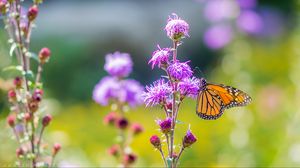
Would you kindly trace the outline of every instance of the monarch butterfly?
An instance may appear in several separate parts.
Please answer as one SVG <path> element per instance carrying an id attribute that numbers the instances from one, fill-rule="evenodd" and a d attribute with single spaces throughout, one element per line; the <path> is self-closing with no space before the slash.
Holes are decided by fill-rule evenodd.
<path id="1" fill-rule="evenodd" d="M 223 114 L 224 110 L 233 107 L 240 106 L 244 106 L 248 105 L 251 101 L 251 97 L 249 95 L 242 91 L 233 87 L 220 84 L 215 84 L 207 83 L 207 82 L 204 78 L 200 78 L 200 90 L 198 94 L 197 101 L 196 111 L 197 115 L 203 119 L 210 120 L 215 120 L 217 119 Z"/>

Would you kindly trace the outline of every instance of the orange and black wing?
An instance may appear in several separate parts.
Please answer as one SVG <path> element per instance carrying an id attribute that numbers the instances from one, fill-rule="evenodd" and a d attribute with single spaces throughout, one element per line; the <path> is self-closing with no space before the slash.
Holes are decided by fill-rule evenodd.
<path id="1" fill-rule="evenodd" d="M 223 114 L 224 110 L 233 107 L 240 106 L 244 106 L 250 103 L 251 99 L 249 95 L 244 92 L 240 90 L 230 86 L 220 85 L 211 84 L 207 84 L 202 91 L 199 92 L 197 103 L 197 107 L 196 111 L 199 117 L 209 120 L 216 119 L 220 117 Z"/>

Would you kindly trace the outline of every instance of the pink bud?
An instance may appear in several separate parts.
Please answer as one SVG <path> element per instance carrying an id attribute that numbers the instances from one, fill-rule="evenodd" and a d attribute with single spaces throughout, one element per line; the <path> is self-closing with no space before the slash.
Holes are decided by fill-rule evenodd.
<path id="1" fill-rule="evenodd" d="M 42 121 L 42 125 L 45 127 L 48 126 L 52 119 L 52 116 L 49 114 L 47 114 L 47 115 L 43 117 Z"/>
<path id="2" fill-rule="evenodd" d="M 18 148 L 16 151 L 16 154 L 18 158 L 22 156 L 23 154 L 24 156 L 24 150 L 22 148 Z"/>
<path id="3" fill-rule="evenodd" d="M 108 153 L 113 156 L 118 156 L 119 155 L 119 151 L 120 149 L 119 145 L 114 145 L 108 149 Z"/>
<path id="4" fill-rule="evenodd" d="M 33 101 L 29 102 L 28 107 L 29 105 L 29 110 L 33 113 L 37 111 L 39 107 L 39 105 L 37 101 L 31 100 Z"/>
<path id="5" fill-rule="evenodd" d="M 132 164 L 136 161 L 137 157 L 136 155 L 132 154 L 126 154 L 123 159 L 124 159 L 124 163 L 127 165 Z"/>
<path id="6" fill-rule="evenodd" d="M 62 146 L 58 143 L 55 143 L 53 147 L 53 155 L 55 155 L 60 151 L 61 147 Z"/>
<path id="7" fill-rule="evenodd" d="M 26 122 L 30 122 L 32 119 L 32 113 L 25 113 L 24 118 Z"/>
<path id="8" fill-rule="evenodd" d="M 7 122 L 10 127 L 14 127 L 15 125 L 15 116 L 11 115 L 10 114 L 7 118 Z"/>
<path id="9" fill-rule="evenodd" d="M 118 118 L 118 114 L 115 112 L 111 112 L 109 113 L 104 117 L 103 122 L 105 125 L 111 124 L 110 125 L 116 124 L 115 123 Z"/>
<path id="10" fill-rule="evenodd" d="M 141 134 L 139 133 L 143 132 L 144 129 L 143 128 L 140 124 L 136 123 L 133 123 L 131 127 L 131 129 L 134 135 Z"/>
<path id="11" fill-rule="evenodd" d="M 29 21 L 32 21 L 37 17 L 38 13 L 38 8 L 35 4 L 34 6 L 30 7 L 27 14 Z"/>
<path id="12" fill-rule="evenodd" d="M 8 93 L 8 100 L 11 102 L 15 102 L 17 99 L 17 95 L 15 91 L 13 90 L 9 90 Z"/>
<path id="13" fill-rule="evenodd" d="M 126 129 L 128 127 L 129 123 L 127 119 L 125 118 L 122 118 L 118 119 L 118 121 L 116 123 L 117 128 L 122 129 Z"/>
<path id="14" fill-rule="evenodd" d="M 155 148 L 160 149 L 161 147 L 161 142 L 160 138 L 156 135 L 153 135 L 152 137 L 151 135 L 150 142 Z"/>
<path id="15" fill-rule="evenodd" d="M 21 88 L 22 86 L 22 78 L 20 77 L 16 77 L 13 82 L 16 88 Z"/>
<path id="16" fill-rule="evenodd" d="M 45 63 L 48 61 L 51 55 L 51 52 L 49 48 L 42 48 L 39 53 L 39 56 L 40 62 L 44 64 Z"/>

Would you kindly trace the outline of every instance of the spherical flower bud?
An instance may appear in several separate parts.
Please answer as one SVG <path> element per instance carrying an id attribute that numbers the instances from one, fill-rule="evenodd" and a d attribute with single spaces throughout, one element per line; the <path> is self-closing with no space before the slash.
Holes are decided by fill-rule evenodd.
<path id="1" fill-rule="evenodd" d="M 15 91 L 16 90 L 9 90 L 8 93 L 8 98 L 9 102 L 15 102 L 17 99 L 17 95 Z"/>
<path id="2" fill-rule="evenodd" d="M 164 120 L 158 120 L 157 123 L 160 127 L 160 129 L 162 132 L 162 133 L 166 134 L 170 133 L 170 132 L 172 128 L 172 119 L 169 117 Z"/>
<path id="3" fill-rule="evenodd" d="M 178 156 L 179 155 L 175 152 L 173 152 L 172 157 L 172 159 L 176 159 Z"/>
<path id="4" fill-rule="evenodd" d="M 189 129 L 183 139 L 182 144 L 184 148 L 188 147 L 195 143 L 197 140 L 198 139 L 194 136 L 190 130 L 191 129 Z"/>
<path id="5" fill-rule="evenodd" d="M 125 118 L 121 118 L 117 120 L 119 121 L 116 122 L 116 126 L 120 129 L 126 129 L 128 127 L 129 123 L 127 119 Z"/>
<path id="6" fill-rule="evenodd" d="M 187 63 L 189 62 L 186 62 L 182 63 L 177 61 L 175 62 L 168 67 L 168 69 L 167 69 L 170 74 L 170 76 L 174 79 L 178 81 L 182 80 L 186 78 L 188 78 L 192 76 L 193 72 L 188 64 Z"/>
<path id="7" fill-rule="evenodd" d="M 31 21 L 32 21 L 37 17 L 38 13 L 38 8 L 35 4 L 34 6 L 30 7 L 28 11 L 27 16 L 30 22 Z"/>
<path id="8" fill-rule="evenodd" d="M 128 53 L 124 53 L 116 52 L 115 53 L 109 54 L 106 55 L 105 59 L 106 59 L 105 63 L 104 68 L 111 76 L 122 77 L 126 77 L 131 73 L 132 69 L 133 63 Z"/>
<path id="9" fill-rule="evenodd" d="M 136 161 L 137 157 L 136 155 L 132 154 L 125 154 L 124 159 L 123 157 L 125 165 L 129 165 L 134 163 Z"/>
<path id="10" fill-rule="evenodd" d="M 144 128 L 139 124 L 138 123 L 134 123 L 131 125 L 131 129 L 134 135 L 137 135 L 143 132 Z"/>
<path id="11" fill-rule="evenodd" d="M 118 156 L 120 151 L 120 149 L 119 145 L 114 145 L 108 149 L 108 154 L 109 154 L 113 156 Z"/>
<path id="12" fill-rule="evenodd" d="M 10 114 L 7 118 L 7 122 L 10 127 L 14 127 L 15 125 L 15 116 L 11 115 Z"/>
<path id="13" fill-rule="evenodd" d="M 42 95 L 36 92 L 34 92 L 32 96 L 32 99 L 37 102 L 40 102 L 42 99 Z"/>
<path id="14" fill-rule="evenodd" d="M 35 112 L 38 110 L 39 106 L 38 102 L 36 101 L 30 101 L 28 105 L 30 112 L 34 113 Z"/>
<path id="15" fill-rule="evenodd" d="M 115 112 L 111 112 L 109 113 L 104 117 L 103 122 L 105 125 L 112 125 L 117 124 L 114 122 L 116 122 L 118 118 L 118 114 Z"/>
<path id="16" fill-rule="evenodd" d="M 16 88 L 21 88 L 22 86 L 22 78 L 20 77 L 16 77 L 13 82 Z"/>
<path id="17" fill-rule="evenodd" d="M 18 158 L 19 158 L 23 156 L 25 152 L 24 152 L 23 148 L 19 147 L 21 148 L 16 149 L 16 154 Z"/>
<path id="18" fill-rule="evenodd" d="M 48 126 L 52 119 L 52 116 L 48 114 L 47 115 L 43 117 L 42 121 L 42 125 L 45 127 Z"/>
<path id="19" fill-rule="evenodd" d="M 161 147 L 161 142 L 160 138 L 156 135 L 153 135 L 152 137 L 151 135 L 150 142 L 155 148 L 160 149 Z"/>
<path id="20" fill-rule="evenodd" d="M 174 13 L 173 12 L 172 16 L 169 16 L 168 22 L 165 28 L 166 31 L 168 36 L 173 40 L 178 41 L 186 36 L 189 37 L 189 26 L 186 21 L 185 21 L 180 18 Z"/>
<path id="21" fill-rule="evenodd" d="M 61 145 L 59 143 L 55 143 L 53 147 L 53 154 L 52 152 L 53 156 L 57 154 L 61 149 Z"/>
<path id="22" fill-rule="evenodd" d="M 25 113 L 24 118 L 26 122 L 30 122 L 32 119 L 32 113 Z"/>
<path id="23" fill-rule="evenodd" d="M 39 53 L 39 57 L 40 61 L 42 64 L 46 63 L 49 59 L 51 55 L 51 52 L 49 48 L 42 48 Z"/>
<path id="24" fill-rule="evenodd" d="M 169 58 L 171 53 L 171 49 L 169 48 L 163 48 L 162 50 L 158 44 L 158 50 L 154 51 L 152 55 L 152 57 L 148 63 L 149 65 L 151 62 L 152 66 L 152 70 L 156 64 L 159 68 L 163 67 L 166 67 L 168 63 Z"/>

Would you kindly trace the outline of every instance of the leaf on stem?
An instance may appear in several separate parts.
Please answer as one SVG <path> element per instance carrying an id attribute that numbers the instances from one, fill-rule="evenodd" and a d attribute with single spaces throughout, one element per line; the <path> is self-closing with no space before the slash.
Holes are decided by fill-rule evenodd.
<path id="1" fill-rule="evenodd" d="M 18 43 L 12 43 L 11 47 L 10 48 L 9 54 L 12 58 L 14 50 L 16 49 L 18 45 L 16 44 Z"/>
<path id="2" fill-rule="evenodd" d="M 19 66 L 9 66 L 2 69 L 2 71 L 13 71 L 11 70 L 16 71 L 22 72 L 23 70 L 22 66 L 18 65 Z"/>

